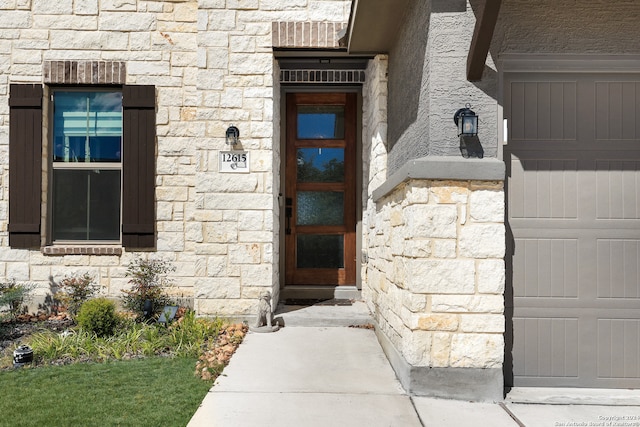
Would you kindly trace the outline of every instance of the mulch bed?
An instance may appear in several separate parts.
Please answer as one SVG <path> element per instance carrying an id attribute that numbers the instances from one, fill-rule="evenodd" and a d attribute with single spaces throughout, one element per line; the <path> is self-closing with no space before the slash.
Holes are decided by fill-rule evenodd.
<path id="1" fill-rule="evenodd" d="M 7 348 L 13 348 L 21 344 L 25 338 L 38 331 L 48 330 L 58 332 L 62 332 L 73 326 L 73 322 L 65 313 L 58 315 L 46 315 L 42 314 L 38 315 L 25 314 L 17 316 L 16 320 L 6 320 L 0 322 L 0 354 Z"/>
<path id="2" fill-rule="evenodd" d="M 75 323 L 66 313 L 45 315 L 44 314 L 34 315 L 24 314 L 11 321 L 0 321 L 0 356 L 9 354 L 20 345 L 24 343 L 29 336 L 34 333 L 47 330 L 61 333 L 71 328 Z M 242 323 L 226 325 L 199 358 L 196 367 L 196 375 L 205 380 L 213 380 L 227 364 L 248 331 L 247 325 Z M 59 360 L 49 361 L 47 365 L 65 365 L 71 363 L 83 363 L 91 360 L 64 358 Z M 184 308 L 175 316 L 178 320 L 184 313 Z M 14 368 L 11 366 L 0 367 L 0 371 Z"/>

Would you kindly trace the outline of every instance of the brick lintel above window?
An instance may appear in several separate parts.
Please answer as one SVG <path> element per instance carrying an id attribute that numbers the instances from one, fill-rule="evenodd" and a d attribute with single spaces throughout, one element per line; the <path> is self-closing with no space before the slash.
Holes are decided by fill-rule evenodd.
<path id="1" fill-rule="evenodd" d="M 126 83 L 126 66 L 125 62 L 119 61 L 88 61 L 61 60 L 57 61 L 45 61 L 43 67 L 44 84 L 49 84 L 112 84 L 122 85 Z"/>
<path id="2" fill-rule="evenodd" d="M 67 246 L 61 245 L 57 245 L 53 246 L 46 246 L 41 248 L 41 252 L 45 255 L 55 256 L 72 255 L 121 255 L 123 251 L 122 246 L 91 246 L 71 245 Z"/>

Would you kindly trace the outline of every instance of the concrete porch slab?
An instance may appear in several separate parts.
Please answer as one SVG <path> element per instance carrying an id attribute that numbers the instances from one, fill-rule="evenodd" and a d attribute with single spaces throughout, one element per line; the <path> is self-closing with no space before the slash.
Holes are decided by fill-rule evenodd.
<path id="1" fill-rule="evenodd" d="M 369 310 L 364 302 L 356 300 L 330 300 L 319 304 L 309 305 L 291 305 L 279 304 L 274 316 L 283 326 L 320 327 L 340 327 L 372 324 L 372 319 Z"/>

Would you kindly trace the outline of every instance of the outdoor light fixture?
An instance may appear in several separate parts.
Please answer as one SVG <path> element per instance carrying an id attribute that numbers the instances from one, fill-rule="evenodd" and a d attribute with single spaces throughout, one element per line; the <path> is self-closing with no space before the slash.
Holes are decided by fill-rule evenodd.
<path id="1" fill-rule="evenodd" d="M 239 141 L 240 133 L 238 128 L 232 125 L 227 128 L 226 133 L 226 144 L 231 145 L 235 146 Z"/>
<path id="2" fill-rule="evenodd" d="M 454 121 L 458 128 L 458 136 L 476 136 L 478 132 L 478 117 L 475 112 L 470 109 L 471 105 L 467 103 L 465 107 L 457 110 L 454 116 Z"/>

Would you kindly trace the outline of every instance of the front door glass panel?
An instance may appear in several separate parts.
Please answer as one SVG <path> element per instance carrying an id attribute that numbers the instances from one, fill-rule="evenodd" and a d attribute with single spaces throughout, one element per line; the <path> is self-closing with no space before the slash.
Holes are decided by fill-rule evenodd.
<path id="1" fill-rule="evenodd" d="M 316 147 L 312 148 L 301 148 L 297 149 L 297 182 L 344 182 L 344 148 L 329 148 Z"/>
<path id="2" fill-rule="evenodd" d="M 298 105 L 297 127 L 297 139 L 344 139 L 344 106 L 320 105 Z"/>
<path id="3" fill-rule="evenodd" d="M 316 269 L 327 268 L 344 268 L 344 239 L 343 235 L 297 235 L 297 268 L 312 268 Z"/>
<path id="4" fill-rule="evenodd" d="M 297 193 L 297 225 L 342 225 L 344 222 L 344 198 L 342 192 L 312 191 L 301 191 Z"/>

